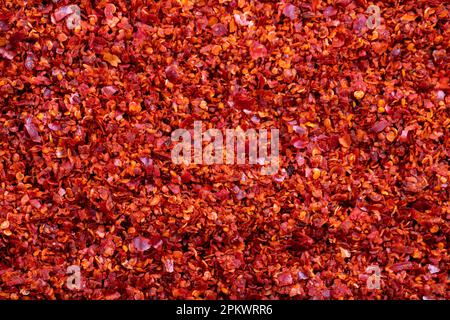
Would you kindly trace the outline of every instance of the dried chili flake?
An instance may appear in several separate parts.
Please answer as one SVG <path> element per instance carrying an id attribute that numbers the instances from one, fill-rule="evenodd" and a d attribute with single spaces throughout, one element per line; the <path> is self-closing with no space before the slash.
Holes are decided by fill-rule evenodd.
<path id="1" fill-rule="evenodd" d="M 150 241 L 151 240 L 141 237 L 137 237 L 133 239 L 133 244 L 135 248 L 139 251 L 145 251 L 151 248 Z"/>
<path id="2" fill-rule="evenodd" d="M 25 127 L 32 141 L 37 142 L 41 142 L 41 138 L 40 136 L 37 128 L 33 122 L 33 118 L 31 116 L 27 116 L 25 120 Z"/>
<path id="3" fill-rule="evenodd" d="M 449 94 L 450 86 L 448 50 L 449 11 L 445 1 L 394 1 L 369 4 L 364 1 L 216 1 L 166 0 L 148 6 L 139 1 L 101 1 L 95 6 L 92 1 L 49 1 L 34 6 L 22 1 L 5 0 L 0 16 L 0 299 L 444 299 L 450 299 L 448 287 L 449 181 Z M 263 151 L 251 163 L 175 164 L 172 160 L 171 134 L 179 129 L 193 138 L 195 121 L 202 121 L 202 135 L 212 128 L 224 133 L 228 129 L 279 131 L 278 171 L 262 176 L 260 169 L 267 163 Z M 79 268 L 84 283 L 76 291 L 66 285 L 64 275 Z M 254 145 L 248 138 L 241 144 L 247 154 Z M 214 141 L 201 140 L 202 148 Z"/>
<path id="4" fill-rule="evenodd" d="M 292 20 L 298 19 L 297 18 L 298 14 L 298 10 L 299 11 L 297 7 L 289 3 L 285 5 L 282 12 L 283 12 L 283 14 Z"/>
<path id="5" fill-rule="evenodd" d="M 267 50 L 265 46 L 260 43 L 255 41 L 254 43 L 253 41 L 250 47 L 250 54 L 252 58 L 253 59 L 255 60 L 259 58 L 263 58 L 267 56 Z"/>

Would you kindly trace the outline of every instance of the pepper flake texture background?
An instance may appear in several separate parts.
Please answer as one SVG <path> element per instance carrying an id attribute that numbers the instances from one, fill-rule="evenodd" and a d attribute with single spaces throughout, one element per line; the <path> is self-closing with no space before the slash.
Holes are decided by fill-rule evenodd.
<path id="1" fill-rule="evenodd" d="M 449 299 L 449 93 L 449 2 L 442 0 L 380 1 L 348 0 L 310 1 L 182 0 L 152 1 L 0 0 L 0 299 L 440 299 Z M 180 166 L 172 164 L 170 133 L 179 128 L 191 129 L 197 119 L 209 128 L 280 129 L 280 172 L 273 176 L 261 176 L 257 165 Z M 368 288 L 369 266 L 380 267 L 380 289 Z M 81 282 L 79 289 L 67 285 L 67 270 L 80 268 Z M 366 11 L 371 4 L 380 7 L 379 25 L 373 28 L 374 19 Z"/>

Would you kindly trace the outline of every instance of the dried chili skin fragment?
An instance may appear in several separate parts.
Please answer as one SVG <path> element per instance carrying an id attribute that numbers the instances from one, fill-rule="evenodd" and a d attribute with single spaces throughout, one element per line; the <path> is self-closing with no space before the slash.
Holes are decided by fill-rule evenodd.
<path id="1" fill-rule="evenodd" d="M 0 5 L 0 299 L 449 299 L 449 155 L 450 145 L 449 8 L 446 1 L 378 1 L 371 4 L 380 10 L 369 10 L 366 1 L 195 1 L 191 0 L 141 1 L 22 1 L 4 0 Z M 201 121 L 206 129 L 280 129 L 280 170 L 272 175 L 260 175 L 260 164 L 229 165 L 173 164 L 171 133 L 177 129 L 193 130 L 194 121 Z M 81 288 L 69 288 L 66 282 L 74 265 L 80 269 Z"/>

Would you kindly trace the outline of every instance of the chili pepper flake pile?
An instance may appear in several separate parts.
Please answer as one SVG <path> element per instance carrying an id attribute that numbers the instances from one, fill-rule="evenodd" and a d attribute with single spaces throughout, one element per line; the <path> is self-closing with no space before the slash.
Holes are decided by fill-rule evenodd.
<path id="1" fill-rule="evenodd" d="M 449 299 L 449 101 L 450 5 L 445 0 L 369 1 L 362 0 L 292 1 L 218 0 L 112 1 L 64 0 L 0 0 L 0 299 Z M 171 162 L 171 133 L 178 128 L 191 129 L 194 121 L 202 121 L 205 128 L 280 129 L 280 169 L 275 175 L 262 175 L 256 165 L 181 165 Z M 68 278 L 79 276 L 70 286 Z"/>

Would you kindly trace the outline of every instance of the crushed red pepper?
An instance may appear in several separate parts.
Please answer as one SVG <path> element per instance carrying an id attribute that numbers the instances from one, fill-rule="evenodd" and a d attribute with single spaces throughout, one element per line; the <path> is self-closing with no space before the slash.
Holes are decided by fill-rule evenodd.
<path id="1" fill-rule="evenodd" d="M 449 215 L 449 76 L 450 8 L 445 0 L 423 1 L 419 0 L 374 2 L 345 0 L 319 1 L 178 0 L 156 1 L 1 0 L 0 7 L 0 299 L 449 299 Z M 256 165 L 173 165 L 170 156 L 170 133 L 179 128 L 190 129 L 196 119 L 213 128 L 279 128 L 281 171 L 274 176 L 263 176 Z M 71 291 L 66 285 L 68 266 L 80 266 L 83 287 Z M 368 266 L 380 267 L 381 284 L 379 289 L 368 288 Z M 380 25 L 372 29 L 368 5 L 380 8 Z"/>

